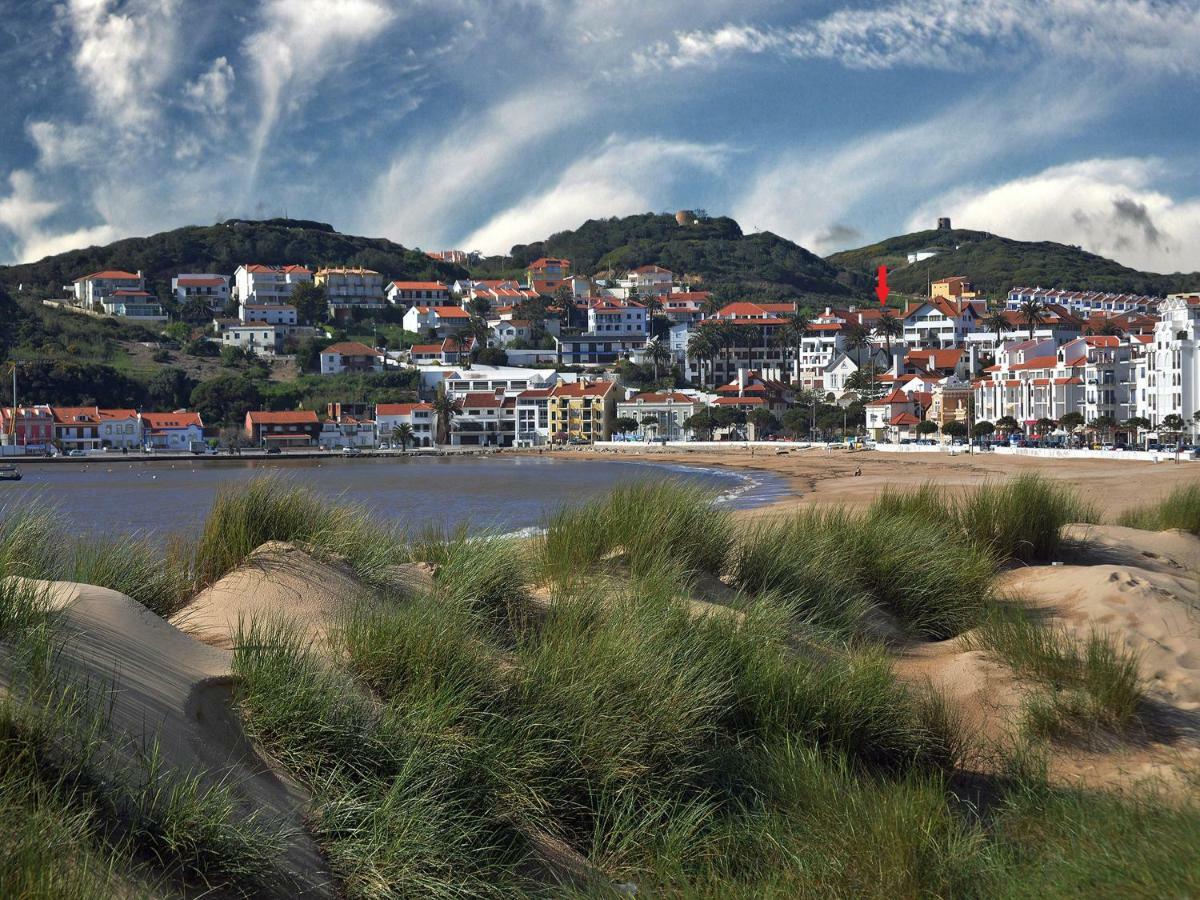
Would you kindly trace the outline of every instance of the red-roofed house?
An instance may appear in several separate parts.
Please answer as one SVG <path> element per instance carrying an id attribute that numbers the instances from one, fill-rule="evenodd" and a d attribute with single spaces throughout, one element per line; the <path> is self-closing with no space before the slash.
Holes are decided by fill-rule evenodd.
<path id="1" fill-rule="evenodd" d="M 240 303 L 289 303 L 294 290 L 299 284 L 312 282 L 313 278 L 312 271 L 300 265 L 271 266 L 259 264 L 243 264 L 235 271 L 234 282 L 234 296 Z"/>
<path id="2" fill-rule="evenodd" d="M 182 273 L 172 278 L 171 288 L 177 302 L 181 305 L 191 300 L 198 299 L 206 303 L 213 312 L 220 311 L 230 299 L 229 276 L 212 273 Z"/>
<path id="3" fill-rule="evenodd" d="M 325 375 L 339 374 L 346 371 L 382 371 L 384 364 L 384 354 L 359 342 L 348 341 L 333 344 L 320 352 L 320 374 Z"/>
<path id="4" fill-rule="evenodd" d="M 556 441 L 565 442 L 574 440 L 589 443 L 610 438 L 615 414 L 618 391 L 614 382 L 601 380 L 557 384 L 552 388 L 548 404 L 551 437 Z"/>
<path id="5" fill-rule="evenodd" d="M 42 405 L 16 407 L 15 413 L 12 407 L 0 407 L 0 434 L 4 435 L 0 443 L 30 450 L 43 451 L 49 450 L 54 440 L 54 416 L 50 407 Z"/>
<path id="6" fill-rule="evenodd" d="M 413 306 L 404 314 L 403 323 L 405 330 L 424 335 L 442 338 L 463 331 L 470 323 L 470 314 L 460 307 L 451 305 L 445 306 Z"/>
<path id="7" fill-rule="evenodd" d="M 412 447 L 431 447 L 436 439 L 435 418 L 432 405 L 427 403 L 405 403 L 379 404 L 375 407 L 375 418 L 379 441 L 391 444 L 395 442 L 394 433 L 397 426 L 406 423 L 412 430 Z"/>
<path id="8" fill-rule="evenodd" d="M 321 431 L 321 423 L 315 410 L 300 410 L 298 411 L 248 411 L 244 423 L 244 436 L 251 444 L 259 446 L 311 446 L 316 443 Z"/>
<path id="9" fill-rule="evenodd" d="M 865 423 L 868 436 L 877 441 L 897 441 L 916 437 L 915 427 L 921 420 L 923 410 L 919 397 L 897 388 L 881 399 L 865 403 Z"/>
<path id="10" fill-rule="evenodd" d="M 570 260 L 559 258 L 548 258 L 542 257 L 529 264 L 527 274 L 527 285 L 541 294 L 551 294 L 571 275 L 571 264 Z"/>
<path id="11" fill-rule="evenodd" d="M 455 397 L 460 412 L 451 422 L 451 444 L 455 446 L 477 446 L 510 447 L 515 442 L 516 426 L 516 397 L 505 397 L 503 390 L 491 392 L 469 392 Z"/>
<path id="12" fill-rule="evenodd" d="M 949 348 L 963 346 L 968 333 L 975 330 L 975 326 L 983 311 L 983 303 L 965 300 L 953 301 L 938 297 L 923 302 L 912 304 L 904 311 L 904 341 L 912 347 L 921 348 Z"/>
<path id="13" fill-rule="evenodd" d="M 95 303 L 102 303 L 118 291 L 145 292 L 145 282 L 141 271 L 134 273 L 122 270 L 102 270 L 75 279 L 73 283 L 74 297 L 78 304 L 92 310 L 96 309 Z"/>
<path id="14" fill-rule="evenodd" d="M 100 448 L 100 437 L 99 432 L 100 416 L 98 407 L 63 407 L 55 406 L 50 408 L 53 417 L 54 443 L 65 452 L 73 450 L 94 450 Z"/>
<path id="15" fill-rule="evenodd" d="M 438 281 L 393 281 L 387 286 L 386 295 L 387 299 L 391 304 L 409 308 L 415 306 L 444 306 L 453 305 L 448 286 Z"/>
<path id="16" fill-rule="evenodd" d="M 204 440 L 203 422 L 199 413 L 182 410 L 171 412 L 141 412 L 139 416 L 144 446 L 148 448 L 183 451 L 190 450 L 194 442 L 200 442 Z"/>
<path id="17" fill-rule="evenodd" d="M 625 280 L 629 289 L 643 296 L 647 295 L 664 296 L 670 294 L 674 277 L 671 271 L 657 265 L 644 265 L 637 268 L 630 270 Z"/>

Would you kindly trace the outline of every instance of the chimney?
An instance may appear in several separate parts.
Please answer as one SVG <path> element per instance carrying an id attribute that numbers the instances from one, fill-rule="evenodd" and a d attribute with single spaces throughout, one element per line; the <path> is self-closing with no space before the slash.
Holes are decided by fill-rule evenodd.
<path id="1" fill-rule="evenodd" d="M 904 349 L 897 346 L 893 346 L 892 351 L 891 374 L 895 377 L 899 377 L 902 373 L 903 369 Z"/>
<path id="2" fill-rule="evenodd" d="M 971 344 L 968 350 L 969 367 L 968 372 L 968 378 L 974 378 L 978 373 L 978 348 L 976 344 Z"/>
<path id="3" fill-rule="evenodd" d="M 739 367 L 737 377 L 739 396 L 744 394 L 747 382 L 747 370 L 743 367 Z"/>

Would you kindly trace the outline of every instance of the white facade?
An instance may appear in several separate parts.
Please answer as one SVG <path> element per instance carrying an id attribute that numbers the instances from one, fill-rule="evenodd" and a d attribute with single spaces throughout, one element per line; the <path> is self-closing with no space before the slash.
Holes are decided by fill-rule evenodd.
<path id="1" fill-rule="evenodd" d="M 616 418 L 628 417 L 637 422 L 636 434 L 644 439 L 690 440 L 693 431 L 683 424 L 703 406 L 696 398 L 684 394 L 671 392 L 642 394 L 616 403 Z M 649 425 L 646 420 L 654 420 Z"/>
<path id="2" fill-rule="evenodd" d="M 1006 305 L 1007 310 L 1018 310 L 1022 302 L 1029 301 L 1059 305 L 1074 313 L 1086 315 L 1097 313 L 1117 314 L 1122 313 L 1153 313 L 1160 302 L 1159 298 L 1137 295 L 1035 288 L 1015 287 L 1008 293 Z"/>
<path id="3" fill-rule="evenodd" d="M 218 310 L 224 307 L 230 298 L 230 281 L 229 276 L 212 273 L 182 273 L 172 278 L 171 288 L 177 302 L 181 305 L 193 299 L 203 300 L 213 310 Z"/>
<path id="4" fill-rule="evenodd" d="M 588 310 L 588 324 L 587 331 L 589 335 L 635 335 L 644 336 L 647 332 L 647 322 L 646 309 L 640 304 L 609 300 L 593 303 Z"/>
<path id="5" fill-rule="evenodd" d="M 298 314 L 296 308 L 289 304 L 243 304 L 239 309 L 239 315 L 242 323 L 260 323 L 272 325 L 294 326 L 298 324 Z"/>
<path id="6" fill-rule="evenodd" d="M 400 403 L 398 404 L 377 404 L 375 418 L 378 440 L 382 443 L 392 443 L 394 429 L 401 424 L 407 424 L 412 430 L 412 439 L 408 447 L 433 447 L 436 437 L 436 417 L 431 404 L 425 403 Z"/>
<path id="7" fill-rule="evenodd" d="M 306 268 L 297 265 L 279 266 L 269 266 L 257 264 L 240 265 L 235 273 L 234 286 L 235 296 L 239 303 L 272 304 L 288 303 L 296 286 L 313 280 L 312 272 Z"/>
<path id="8" fill-rule="evenodd" d="M 1154 331 L 1153 337 L 1137 367 L 1137 414 L 1149 420 L 1158 429 L 1166 416 L 1174 415 L 1182 418 L 1186 432 L 1194 433 L 1196 425 L 1193 417 L 1200 409 L 1200 297 L 1176 296 L 1162 302 L 1159 307 L 1161 318 Z"/>

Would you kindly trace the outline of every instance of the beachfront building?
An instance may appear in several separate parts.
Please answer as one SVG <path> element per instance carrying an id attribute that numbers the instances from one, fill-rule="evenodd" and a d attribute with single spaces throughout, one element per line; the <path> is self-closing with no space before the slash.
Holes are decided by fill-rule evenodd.
<path id="1" fill-rule="evenodd" d="M 204 426 L 199 413 L 182 410 L 172 412 L 143 412 L 139 414 L 143 443 L 146 449 L 184 451 L 190 450 L 194 442 L 204 441 Z"/>
<path id="2" fill-rule="evenodd" d="M 102 409 L 98 409 L 100 446 L 103 449 L 111 449 L 136 450 L 142 446 L 142 425 L 137 411 L 133 409 Z"/>
<path id="3" fill-rule="evenodd" d="M 1200 411 L 1200 296 L 1175 295 L 1158 305 L 1161 318 L 1154 331 L 1152 342 L 1145 345 L 1145 353 L 1136 366 L 1137 414 L 1149 420 L 1160 432 L 1167 416 L 1176 416 L 1183 420 L 1186 433 L 1193 434 L 1196 428 L 1195 414 Z"/>
<path id="4" fill-rule="evenodd" d="M 383 353 L 360 342 L 348 341 L 331 345 L 320 352 L 320 374 L 325 375 L 334 375 L 349 371 L 359 372 L 374 371 L 383 371 L 385 357 Z"/>
<path id="5" fill-rule="evenodd" d="M 236 269 L 234 279 L 234 296 L 240 304 L 252 303 L 261 304 L 280 304 L 289 303 L 293 292 L 299 284 L 313 282 L 313 272 L 301 265 L 270 266 L 259 264 L 243 264 Z"/>
<path id="6" fill-rule="evenodd" d="M 54 444 L 65 453 L 74 450 L 89 451 L 99 449 L 100 445 L 99 427 L 100 423 L 100 416 L 98 407 L 63 407 L 55 406 L 50 408 L 53 418 Z"/>
<path id="7" fill-rule="evenodd" d="M 645 392 L 616 403 L 616 418 L 629 418 L 637 422 L 636 435 L 642 439 L 661 439 L 673 441 L 690 440 L 693 432 L 684 423 L 704 405 L 694 397 L 678 392 Z"/>
<path id="8" fill-rule="evenodd" d="M 611 436 L 613 422 L 616 416 L 617 388 L 613 381 L 592 381 L 556 385 L 552 388 L 548 403 L 549 422 L 551 438 L 558 442 L 576 442 L 591 443 L 597 440 L 608 440 Z"/>
<path id="9" fill-rule="evenodd" d="M 506 396 L 502 390 L 491 392 L 472 392 L 460 395 L 456 398 L 458 413 L 451 422 L 450 440 L 453 446 L 510 447 L 514 445 L 516 432 L 516 397 Z"/>
<path id="10" fill-rule="evenodd" d="M 181 273 L 172 278 L 171 289 L 177 303 L 183 305 L 193 300 L 201 300 L 214 312 L 220 312 L 230 299 L 230 276 L 213 273 Z"/>
<path id="11" fill-rule="evenodd" d="M 34 406 L 0 407 L 0 446 L 13 446 L 23 448 L 28 451 L 46 451 L 52 447 L 54 439 L 54 416 L 50 407 L 43 405 Z"/>
<path id="12" fill-rule="evenodd" d="M 385 308 L 383 277 L 379 272 L 361 267 L 326 267 L 318 270 L 314 276 L 314 284 L 324 288 L 330 316 L 335 319 L 345 319 L 351 317 L 355 311 L 379 310 Z"/>
<path id="13" fill-rule="evenodd" d="M 449 287 L 440 281 L 393 281 L 388 284 L 386 291 L 386 298 L 389 303 L 406 309 L 415 306 L 447 306 L 454 305 L 454 301 L 451 297 Z"/>
<path id="14" fill-rule="evenodd" d="M 353 448 L 364 449 L 375 449 L 378 440 L 376 422 L 370 419 L 345 413 L 341 413 L 321 423 L 321 427 L 318 437 L 318 444 L 327 449 Z"/>
<path id="15" fill-rule="evenodd" d="M 244 420 L 243 435 L 251 445 L 263 447 L 312 447 L 318 440 L 321 430 L 321 423 L 315 410 L 299 410 L 297 411 L 248 411 Z"/>
<path id="16" fill-rule="evenodd" d="M 550 420 L 549 407 L 552 388 L 541 387 L 526 389 L 516 394 L 516 424 L 515 445 L 519 447 L 542 446 L 550 442 Z"/>
<path id="17" fill-rule="evenodd" d="M 865 404 L 865 424 L 867 436 L 873 440 L 896 443 L 914 438 L 916 434 L 916 427 L 922 420 L 921 415 L 923 411 L 916 393 L 908 393 L 897 387 L 884 397 Z"/>
<path id="18" fill-rule="evenodd" d="M 378 438 L 379 442 L 398 445 L 394 436 L 395 429 L 402 424 L 412 429 L 411 447 L 432 447 L 436 439 L 435 416 L 432 405 L 428 403 L 389 403 L 375 406 L 375 419 Z"/>

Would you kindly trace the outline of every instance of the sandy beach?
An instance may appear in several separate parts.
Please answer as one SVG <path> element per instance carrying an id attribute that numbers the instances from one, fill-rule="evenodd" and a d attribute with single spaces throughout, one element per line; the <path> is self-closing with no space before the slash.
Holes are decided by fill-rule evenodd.
<path id="1" fill-rule="evenodd" d="M 618 458 L 644 461 L 770 472 L 788 479 L 793 496 L 740 515 L 782 512 L 802 504 L 823 503 L 857 505 L 869 503 L 881 489 L 934 483 L 950 487 L 971 486 L 1029 471 L 1072 485 L 1091 503 L 1105 520 L 1111 520 L 1127 509 L 1160 498 L 1174 488 L 1200 479 L 1200 462 L 1147 462 L 1126 459 L 1115 453 L 1112 460 L 1036 458 L 985 453 L 952 457 L 944 454 L 890 454 L 872 451 L 827 450 L 819 448 L 778 453 L 772 449 L 744 448 L 681 450 L 637 446 L 619 450 L 583 450 L 567 449 L 548 451 L 561 458 Z"/>

